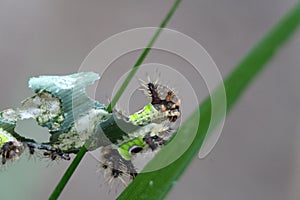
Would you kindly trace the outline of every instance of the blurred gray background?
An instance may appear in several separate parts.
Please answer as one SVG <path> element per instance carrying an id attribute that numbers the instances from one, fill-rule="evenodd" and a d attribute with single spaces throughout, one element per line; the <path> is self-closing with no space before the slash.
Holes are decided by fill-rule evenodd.
<path id="1" fill-rule="evenodd" d="M 170 193 L 167 199 L 240 200 L 262 199 L 267 200 L 298 200 L 300 196 L 300 134 L 300 108 L 299 65 L 300 40 L 299 30 L 270 63 L 267 69 L 262 72 L 242 97 L 227 118 L 221 137 L 213 151 L 203 160 L 195 159 Z M 149 26 L 158 26 L 174 1 L 172 0 L 134 1 L 130 0 L 124 1 L 79 1 L 75 0 L 45 1 L 31 0 L 27 1 L 15 0 L 0 0 L 0 65 L 1 69 L 0 88 L 1 95 L 0 108 L 17 107 L 22 99 L 33 94 L 27 86 L 28 79 L 33 76 L 48 74 L 69 74 L 77 71 L 83 60 L 92 49 L 102 41 L 114 34 L 133 28 Z M 204 46 L 218 66 L 224 78 L 258 40 L 290 9 L 297 0 L 222 0 L 184 0 L 167 27 L 188 35 Z M 39 157 L 31 158 L 24 156 L 20 160 L 1 168 L 0 177 L 0 199 L 47 199 L 69 163 L 61 161 L 57 163 L 39 162 Z M 87 154 L 59 199 L 114 199 L 114 192 L 108 194 L 109 186 L 101 186 L 103 179 L 102 174 L 96 171 L 98 162 Z M 140 53 L 136 52 L 124 57 L 118 65 L 133 65 Z M 159 58 L 159 53 L 153 51 L 151 62 L 168 63 L 168 55 Z M 42 139 L 48 138 L 47 134 L 37 136 L 28 125 L 22 130 Z M 102 95 L 97 93 L 101 102 L 107 99 L 106 93 Z M 206 91 L 198 97 L 202 99 L 207 95 Z"/>

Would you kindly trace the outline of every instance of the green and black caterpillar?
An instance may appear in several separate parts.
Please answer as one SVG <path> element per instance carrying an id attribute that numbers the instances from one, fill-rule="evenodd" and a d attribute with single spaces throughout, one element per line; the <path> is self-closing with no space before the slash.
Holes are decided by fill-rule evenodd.
<path id="1" fill-rule="evenodd" d="M 131 115 L 127 116 L 118 111 L 109 113 L 104 105 L 88 97 L 85 90 L 86 86 L 93 83 L 101 77 L 92 72 L 83 72 L 65 76 L 42 76 L 30 79 L 29 86 L 36 94 L 32 97 L 28 98 L 22 102 L 21 106 L 15 110 L 11 109 L 4 110 L 0 114 L 0 153 L 3 165 L 9 160 L 13 161 L 23 153 L 25 149 L 29 149 L 29 153 L 33 154 L 37 151 L 42 151 L 44 156 L 54 160 L 59 159 L 70 160 L 70 153 L 77 153 L 82 145 L 86 145 L 89 150 L 101 148 L 101 157 L 102 167 L 110 170 L 112 177 L 117 178 L 124 174 L 128 175 L 133 179 L 137 174 L 136 170 L 131 161 L 134 155 L 138 153 L 142 153 L 149 150 L 153 151 L 164 145 L 170 138 L 175 131 L 171 128 L 170 124 L 176 121 L 180 116 L 180 101 L 173 91 L 167 87 L 157 83 L 151 82 L 144 84 L 144 89 L 151 102 L 145 106 L 139 111 Z M 34 118 L 40 126 L 48 127 L 50 135 L 49 141 L 42 143 L 38 143 L 33 139 L 24 137 L 15 131 L 16 123 L 21 120 Z"/>
<path id="2" fill-rule="evenodd" d="M 136 154 L 149 150 L 153 151 L 162 146 L 168 141 L 174 131 L 170 129 L 170 125 L 166 121 L 175 122 L 180 116 L 180 102 L 174 94 L 173 90 L 168 90 L 165 98 L 162 97 L 163 93 L 159 95 L 158 88 L 163 86 L 149 82 L 145 87 L 146 94 L 151 98 L 151 103 L 147 104 L 143 109 L 129 116 L 129 122 L 137 126 L 144 126 L 131 132 L 127 132 L 121 139 L 119 139 L 111 145 L 103 148 L 102 151 L 102 158 L 103 168 L 111 168 L 111 175 L 116 178 L 123 174 L 129 174 L 132 179 L 138 174 L 131 162 L 131 158 Z"/>

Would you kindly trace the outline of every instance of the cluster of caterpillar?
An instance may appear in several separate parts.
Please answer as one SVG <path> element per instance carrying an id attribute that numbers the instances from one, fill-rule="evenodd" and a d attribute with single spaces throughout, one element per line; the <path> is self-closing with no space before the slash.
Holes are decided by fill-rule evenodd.
<path id="1" fill-rule="evenodd" d="M 125 183 L 122 177 L 127 177 L 132 180 L 138 175 L 137 170 L 132 161 L 136 154 L 155 151 L 162 147 L 172 136 L 175 131 L 171 126 L 181 115 L 180 106 L 180 101 L 174 90 L 157 82 L 148 81 L 148 82 L 142 82 L 142 89 L 146 95 L 150 99 L 150 103 L 146 105 L 140 110 L 128 116 L 124 116 L 122 112 L 116 111 L 112 114 L 108 113 L 104 108 L 91 108 L 91 112 L 87 112 L 86 115 L 74 122 L 74 124 L 80 122 L 84 119 L 89 119 L 86 123 L 88 126 L 81 129 L 75 129 L 75 125 L 69 128 L 69 132 L 64 132 L 56 137 L 59 139 L 43 143 L 38 143 L 31 139 L 26 138 L 16 133 L 14 129 L 19 118 L 15 116 L 17 112 L 11 109 L 1 112 L 0 117 L 0 154 L 3 166 L 8 161 L 13 161 L 19 158 L 26 148 L 31 156 L 37 151 L 42 152 L 42 156 L 54 160 L 61 159 L 66 160 L 70 160 L 69 153 L 77 153 L 79 149 L 69 148 L 69 144 L 83 141 L 79 141 L 81 132 L 76 132 L 76 130 L 81 130 L 85 131 L 90 130 L 97 135 L 98 127 L 110 125 L 112 117 L 119 116 L 120 121 L 130 124 L 135 129 L 121 134 L 114 140 L 110 140 L 110 144 L 103 145 L 101 140 L 95 136 L 95 143 L 100 145 L 88 150 L 93 150 L 100 147 L 101 157 L 100 156 L 101 168 L 108 172 L 110 181 L 118 179 Z M 65 77 L 45 77 L 36 78 L 37 81 L 41 80 L 41 89 L 34 98 L 28 98 L 29 106 L 32 102 L 36 103 L 40 99 L 44 100 L 46 106 L 48 99 L 60 106 L 62 101 L 58 96 L 52 94 L 52 90 L 43 88 L 44 79 L 51 83 L 58 79 L 64 79 Z M 88 73 L 69 75 L 77 78 L 85 75 L 94 76 L 94 74 Z M 106 137 L 111 138 L 114 136 L 114 132 L 108 131 Z M 66 136 L 64 140 L 59 140 L 61 136 Z M 99 122 L 99 124 L 94 124 L 92 128 L 88 125 Z M 40 109 L 39 103 L 34 109 Z M 37 119 L 44 116 L 36 115 Z M 54 86 L 51 89 L 58 92 Z M 50 121 L 56 120 L 50 116 Z M 116 123 L 111 126 L 119 125 Z M 64 114 L 63 111 L 59 116 Z M 67 141 L 70 143 L 63 143 Z"/>

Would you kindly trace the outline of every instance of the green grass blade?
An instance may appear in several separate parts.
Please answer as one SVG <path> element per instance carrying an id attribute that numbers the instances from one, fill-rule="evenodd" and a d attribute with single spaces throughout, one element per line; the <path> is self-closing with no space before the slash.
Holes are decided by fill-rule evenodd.
<path id="1" fill-rule="evenodd" d="M 151 48 L 157 39 L 160 34 L 162 30 L 167 24 L 180 4 L 181 0 L 176 0 L 168 13 L 161 24 L 153 37 L 143 52 L 140 56 L 128 75 L 120 88 L 117 92 L 110 104 L 108 106 L 108 111 L 111 112 L 113 107 L 119 99 L 131 80 L 135 74 L 138 68 L 142 63 L 148 54 Z M 85 144 L 80 150 L 66 171 L 54 190 L 49 198 L 50 200 L 54 200 L 58 198 L 66 185 L 82 159 L 87 151 L 86 146 Z"/>
<path id="2" fill-rule="evenodd" d="M 225 81 L 225 87 L 227 99 L 227 107 L 229 111 L 256 75 L 265 67 L 267 63 L 294 32 L 300 23 L 300 3 L 297 3 L 293 9 L 289 12 L 287 14 L 246 56 L 236 67 L 235 69 L 228 77 Z M 189 148 L 180 158 L 170 165 L 157 171 L 144 173 L 139 174 L 136 178 L 123 192 L 118 198 L 118 200 L 136 200 L 134 199 L 155 200 L 164 199 L 174 184 L 179 178 L 192 160 L 198 152 L 207 133 L 211 115 L 211 100 L 209 96 L 199 107 L 201 116 L 201 122 L 197 131 L 197 134 L 192 144 Z M 164 148 L 152 159 L 146 167 L 160 162 L 161 159 L 168 154 Z M 192 122 L 195 114 L 199 114 L 196 112 L 190 116 L 189 120 L 185 121 L 182 125 L 183 129 L 188 128 Z"/>

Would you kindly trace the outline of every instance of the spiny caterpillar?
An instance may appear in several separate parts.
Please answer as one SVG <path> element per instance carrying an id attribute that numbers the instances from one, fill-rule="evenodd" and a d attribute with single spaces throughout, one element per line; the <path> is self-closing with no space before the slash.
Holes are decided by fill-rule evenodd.
<path id="1" fill-rule="evenodd" d="M 151 99 L 151 103 L 147 104 L 143 109 L 131 115 L 127 116 L 123 115 L 120 111 L 109 113 L 104 105 L 88 97 L 85 91 L 86 86 L 91 84 L 101 77 L 93 72 L 80 72 L 80 73 L 63 76 L 42 76 L 30 79 L 29 86 L 37 94 L 32 97 L 28 98 L 22 102 L 21 106 L 15 110 L 9 109 L 0 112 L 0 156 L 2 156 L 2 164 L 5 164 L 7 160 L 13 160 L 18 158 L 27 147 L 30 154 L 34 154 L 36 150 L 43 151 L 43 155 L 53 160 L 60 158 L 66 160 L 70 160 L 70 153 L 77 153 L 83 145 L 87 145 L 88 150 L 94 150 L 100 148 L 102 153 L 101 160 L 103 168 L 107 168 L 111 170 L 111 177 L 116 178 L 123 174 L 128 175 L 133 178 L 138 174 L 131 161 L 135 154 L 144 152 L 150 150 L 154 151 L 165 144 L 174 133 L 169 124 L 176 121 L 180 116 L 180 101 L 176 96 L 174 91 L 163 85 L 151 82 L 144 83 L 144 90 L 147 96 Z M 40 126 L 47 127 L 51 135 L 48 142 L 39 143 L 32 139 L 24 137 L 15 131 L 16 122 L 24 119 L 34 118 Z M 122 123 L 124 127 L 119 126 Z"/>
<path id="2" fill-rule="evenodd" d="M 164 95 L 158 93 L 157 88 L 163 86 L 151 82 L 145 85 L 145 92 L 151 99 L 151 103 L 146 105 L 143 109 L 129 116 L 129 122 L 143 127 L 131 133 L 129 133 L 116 143 L 102 149 L 102 156 L 101 160 L 103 164 L 103 168 L 110 168 L 112 177 L 117 178 L 122 174 L 129 175 L 133 179 L 137 174 L 136 170 L 131 162 L 132 157 L 136 154 L 146 151 L 149 149 L 153 151 L 165 144 L 172 135 L 172 132 L 169 125 L 166 121 L 175 122 L 180 115 L 180 102 L 174 94 L 173 90 L 168 90 L 164 99 L 160 96 Z M 176 98 L 176 102 L 172 101 Z"/>

